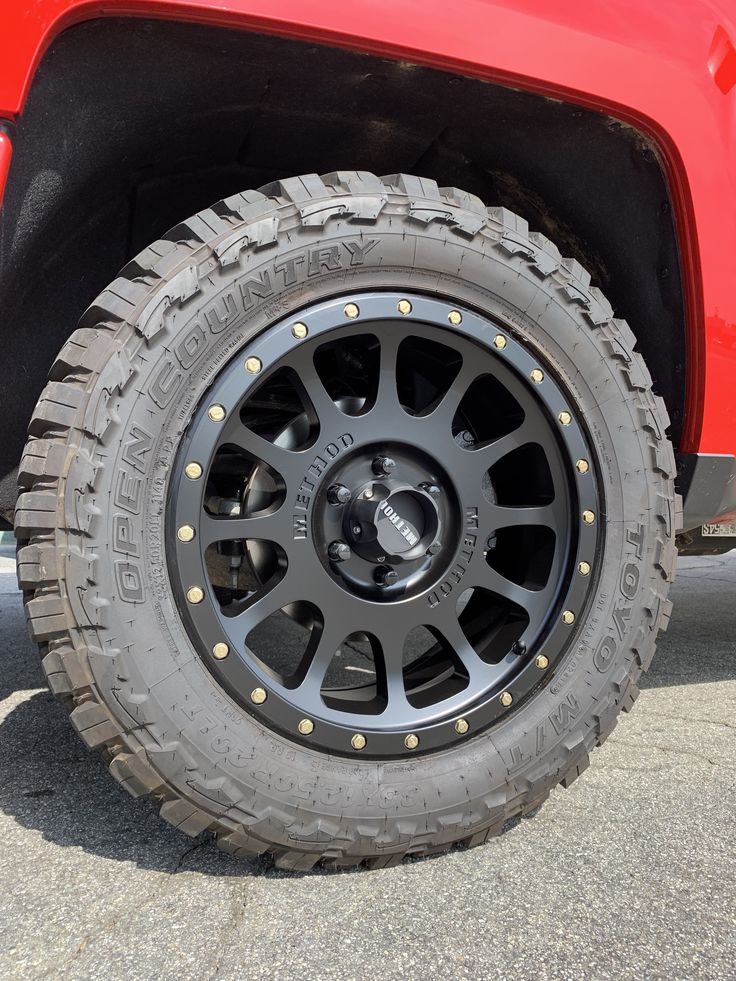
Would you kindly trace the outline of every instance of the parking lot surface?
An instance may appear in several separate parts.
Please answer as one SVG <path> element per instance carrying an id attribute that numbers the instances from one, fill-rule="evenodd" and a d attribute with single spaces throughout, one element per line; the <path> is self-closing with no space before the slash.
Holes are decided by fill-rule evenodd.
<path id="1" fill-rule="evenodd" d="M 683 558 L 674 591 L 675 612 L 634 711 L 594 756 L 592 767 L 567 791 L 557 790 L 538 815 L 484 846 L 379 871 L 285 873 L 263 860 L 239 861 L 222 854 L 207 840 L 186 838 L 163 823 L 147 802 L 130 800 L 80 742 L 60 705 L 47 693 L 33 647 L 27 637 L 11 548 L 0 547 L 0 978 L 179 979 L 316 979 L 320 981 L 493 978 L 736 978 L 736 551 L 720 558 Z"/>

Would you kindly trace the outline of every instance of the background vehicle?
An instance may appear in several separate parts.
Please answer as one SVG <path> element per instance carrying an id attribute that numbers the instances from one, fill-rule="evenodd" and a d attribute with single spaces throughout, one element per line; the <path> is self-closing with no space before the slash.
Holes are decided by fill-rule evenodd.
<path id="1" fill-rule="evenodd" d="M 3 391 L 2 510 L 8 522 L 15 507 L 19 579 L 51 687 L 63 698 L 83 739 L 106 754 L 113 776 L 132 794 L 152 794 L 165 818 L 192 835 L 210 829 L 226 850 L 272 853 L 282 866 L 306 868 L 321 860 L 379 865 L 487 838 L 577 776 L 635 696 L 668 615 L 676 532 L 687 551 L 732 548 L 736 504 L 733 249 L 736 197 L 731 155 L 736 58 L 731 5 L 644 11 L 627 2 L 584 13 L 532 3 L 414 10 L 320 3 L 308 16 L 291 5 L 140 3 L 151 19 L 115 18 L 116 7 L 49 1 L 3 15 L 11 46 L 0 73 L 1 159 L 9 174 L 2 215 Z"/>

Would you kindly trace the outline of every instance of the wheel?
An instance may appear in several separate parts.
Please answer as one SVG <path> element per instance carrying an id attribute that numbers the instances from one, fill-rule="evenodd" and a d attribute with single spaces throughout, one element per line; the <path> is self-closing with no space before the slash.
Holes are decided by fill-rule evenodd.
<path id="1" fill-rule="evenodd" d="M 675 565 L 674 463 L 666 414 L 630 332 L 581 268 L 513 214 L 422 178 L 339 172 L 284 181 L 226 199 L 177 227 L 134 259 L 92 305 L 57 359 L 30 426 L 16 517 L 19 580 L 50 686 L 65 702 L 84 741 L 104 751 L 112 774 L 131 794 L 152 794 L 164 818 L 192 836 L 209 829 L 224 849 L 240 854 L 272 853 L 282 867 L 304 869 L 319 862 L 380 865 L 485 839 L 536 808 L 556 784 L 569 785 L 633 700 L 670 611 L 666 595 Z"/>

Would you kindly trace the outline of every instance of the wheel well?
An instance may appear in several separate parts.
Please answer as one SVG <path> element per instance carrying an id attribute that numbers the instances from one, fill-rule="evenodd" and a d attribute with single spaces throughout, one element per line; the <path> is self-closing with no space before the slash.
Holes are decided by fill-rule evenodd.
<path id="1" fill-rule="evenodd" d="M 172 225 L 221 197 L 286 176 L 346 169 L 413 173 L 475 193 L 490 205 L 507 205 L 557 244 L 563 254 L 580 260 L 610 299 L 618 316 L 628 319 L 671 416 L 674 445 L 679 441 L 685 393 L 686 339 L 677 241 L 665 179 L 654 148 L 636 131 L 612 118 L 564 102 L 431 69 L 317 45 L 197 25 L 129 19 L 103 19 L 76 26 L 58 37 L 40 65 L 14 139 L 15 154 L 0 230 L 0 341 L 8 374 L 0 394 L 0 410 L 6 430 L 0 457 L 0 514 L 9 519 L 15 499 L 15 473 L 30 415 L 53 358 L 88 304 L 130 257 Z"/>

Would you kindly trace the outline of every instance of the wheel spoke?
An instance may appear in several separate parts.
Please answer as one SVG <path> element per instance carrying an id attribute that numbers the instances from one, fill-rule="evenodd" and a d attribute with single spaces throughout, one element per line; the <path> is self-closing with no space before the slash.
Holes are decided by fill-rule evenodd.
<path id="1" fill-rule="evenodd" d="M 283 478 L 287 488 L 291 488 L 300 479 L 308 462 L 309 451 L 297 451 L 288 449 L 264 438 L 247 427 L 239 420 L 233 420 L 223 433 L 218 445 L 232 444 L 238 447 L 248 456 L 255 460 L 265 463 Z"/>
<path id="2" fill-rule="evenodd" d="M 522 608 L 527 614 L 530 620 L 542 613 L 548 602 L 547 590 L 532 590 L 513 582 L 491 567 L 485 560 L 481 551 L 479 558 L 475 561 L 468 574 L 468 585 L 483 589 Z"/>
<path id="3" fill-rule="evenodd" d="M 486 687 L 494 681 L 499 672 L 497 666 L 488 664 L 481 659 L 465 635 L 457 618 L 445 620 L 436 628 L 460 661 L 468 674 L 470 687 Z"/>
<path id="4" fill-rule="evenodd" d="M 464 357 L 462 367 L 438 403 L 426 416 L 422 417 L 423 422 L 441 432 L 450 432 L 454 418 L 462 401 L 471 385 L 482 374 L 477 365 Z"/>
<path id="5" fill-rule="evenodd" d="M 398 410 L 404 412 L 399 402 L 397 386 L 397 363 L 398 349 L 402 338 L 398 330 L 382 331 L 380 339 L 379 375 L 377 392 L 374 407 L 368 415 L 372 417 L 375 412 L 389 414 Z"/>
<path id="6" fill-rule="evenodd" d="M 238 540 L 257 540 L 270 541 L 287 548 L 292 538 L 292 522 L 286 508 L 282 506 L 275 512 L 245 517 L 214 517 L 202 512 L 199 527 L 199 537 L 204 548 L 216 542 Z"/>
<path id="7" fill-rule="evenodd" d="M 316 369 L 313 359 L 305 357 L 299 360 L 298 364 L 293 365 L 299 376 L 298 385 L 305 402 L 310 403 L 320 427 L 321 432 L 326 433 L 336 429 L 346 418 L 325 388 L 323 382 Z"/>
<path id="8" fill-rule="evenodd" d="M 560 527 L 560 520 L 564 513 L 564 508 L 556 502 L 538 506 L 528 506 L 516 507 L 491 504 L 486 502 L 481 506 L 479 517 L 480 523 L 485 533 L 503 528 L 536 526 L 550 528 L 556 530 Z"/>
<path id="9" fill-rule="evenodd" d="M 290 603 L 297 601 L 300 597 L 298 583 L 293 581 L 293 577 L 287 571 L 286 575 L 274 586 L 262 595 L 256 594 L 239 613 L 228 620 L 240 631 L 242 636 L 246 638 L 251 630 L 271 615 Z"/>
<path id="10" fill-rule="evenodd" d="M 309 698 L 318 698 L 328 668 L 338 646 L 343 639 L 342 632 L 327 622 L 320 628 L 314 627 L 305 655 L 305 668 L 302 680 L 299 685 L 299 694 Z"/>

